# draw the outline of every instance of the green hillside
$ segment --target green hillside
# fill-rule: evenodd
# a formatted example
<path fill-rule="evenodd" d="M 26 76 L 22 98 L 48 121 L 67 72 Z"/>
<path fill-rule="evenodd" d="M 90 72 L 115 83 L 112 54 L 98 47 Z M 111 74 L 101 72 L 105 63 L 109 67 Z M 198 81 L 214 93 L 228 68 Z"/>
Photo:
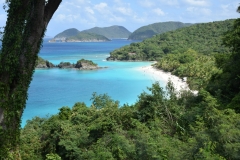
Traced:
<path fill-rule="evenodd" d="M 65 106 L 59 109 L 59 113 L 43 118 L 36 117 L 28 121 L 25 127 L 21 129 L 21 141 L 18 154 L 24 160 L 39 160 L 43 159 L 50 160 L 79 160 L 83 159 L 90 160 L 181 160 L 240 160 L 240 154 L 240 69 L 240 52 L 239 48 L 240 44 L 240 19 L 237 19 L 232 26 L 232 20 L 212 23 L 208 26 L 202 24 L 194 26 L 200 30 L 218 30 L 223 24 L 227 26 L 220 31 L 230 28 L 222 37 L 219 32 L 207 32 L 212 36 L 201 35 L 205 38 L 196 39 L 191 32 L 183 38 L 179 37 L 183 44 L 189 39 L 185 37 L 190 36 L 195 43 L 190 43 L 194 46 L 197 42 L 204 46 L 210 42 L 208 37 L 219 37 L 214 41 L 222 40 L 224 45 L 230 49 L 223 48 L 221 52 L 228 52 L 228 54 L 215 54 L 215 57 L 208 54 L 201 54 L 191 49 L 184 52 L 173 53 L 169 52 L 159 60 L 158 65 L 169 71 L 176 71 L 180 74 L 184 74 L 189 78 L 198 77 L 197 81 L 199 86 L 198 94 L 194 94 L 190 91 L 176 91 L 172 83 L 168 83 L 164 90 L 158 82 L 154 83 L 148 92 L 141 93 L 135 103 L 130 105 L 126 104 L 120 105 L 120 102 L 112 99 L 106 94 L 101 94 L 93 93 L 91 100 L 92 104 L 88 107 L 85 103 L 79 102 L 72 107 Z M 163 44 L 170 44 L 164 48 L 167 49 L 174 44 L 168 40 L 175 37 L 164 33 L 164 39 L 159 36 L 156 43 Z M 195 32 L 199 37 L 201 32 Z M 202 39 L 206 38 L 206 44 Z M 137 43 L 140 45 L 145 43 Z M 210 43 L 214 45 L 218 43 Z"/>
<path fill-rule="evenodd" d="M 109 39 L 102 35 L 100 35 L 92 33 L 87 33 L 81 32 L 77 34 L 77 35 L 69 37 L 65 40 L 68 42 L 83 41 L 87 41 L 85 42 L 90 41 L 110 41 Z"/>
<path fill-rule="evenodd" d="M 97 34 L 102 35 L 110 39 L 119 38 L 128 38 L 131 33 L 131 32 L 126 29 L 125 27 L 121 26 L 114 25 L 114 26 L 99 28 L 101 27 L 96 27 L 86 30 L 85 30 L 81 32 L 93 33 Z"/>
<path fill-rule="evenodd" d="M 68 29 L 56 35 L 54 38 L 66 38 L 77 35 L 80 31 L 74 28 L 70 28 L 72 29 Z"/>
<path fill-rule="evenodd" d="M 221 21 L 206 23 L 197 24 L 172 31 L 167 32 L 153 37 L 145 40 L 143 42 L 135 43 L 130 44 L 132 45 L 125 46 L 114 51 L 110 53 L 108 60 L 157 60 L 167 54 L 172 53 L 174 54 L 186 52 L 188 49 L 192 49 L 199 53 L 207 55 L 214 53 L 222 53 L 229 52 L 229 48 L 224 47 L 222 44 L 222 36 L 227 30 L 231 29 L 233 24 L 234 20 L 224 20 L 226 21 Z"/>
<path fill-rule="evenodd" d="M 180 28 L 185 27 L 192 25 L 193 24 L 188 23 L 176 22 L 159 22 L 161 23 L 156 23 L 141 27 L 135 31 L 130 35 L 128 39 L 135 40 L 142 40 L 153 37 L 155 35 L 163 33 L 170 31 L 172 31 Z"/>

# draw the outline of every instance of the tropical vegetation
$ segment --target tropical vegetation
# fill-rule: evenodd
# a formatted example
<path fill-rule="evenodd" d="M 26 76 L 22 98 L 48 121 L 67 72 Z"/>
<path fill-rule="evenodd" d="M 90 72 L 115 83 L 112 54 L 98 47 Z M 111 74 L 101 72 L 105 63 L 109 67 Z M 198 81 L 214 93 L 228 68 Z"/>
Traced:
<path fill-rule="evenodd" d="M 230 49 L 222 44 L 222 38 L 225 32 L 232 28 L 234 20 L 232 19 L 230 20 L 220 21 L 214 22 L 197 24 L 182 28 L 172 31 L 161 34 L 145 40 L 143 42 L 133 43 L 127 46 L 114 50 L 110 54 L 109 60 L 159 60 L 167 54 L 172 53 L 172 54 L 183 53 L 190 49 L 194 50 L 201 54 L 208 55 L 216 53 L 229 53 Z"/>
<path fill-rule="evenodd" d="M 75 28 L 72 28 L 65 30 L 62 32 L 56 35 L 54 38 L 61 38 L 65 37 L 66 38 L 71 37 L 77 35 L 80 31 Z"/>
<path fill-rule="evenodd" d="M 183 28 L 177 31 L 176 36 L 172 31 L 137 44 L 130 45 L 132 50 L 130 55 L 142 60 L 159 60 L 157 67 L 163 68 L 181 76 L 186 76 L 185 71 L 194 77 L 194 81 L 198 82 L 201 77 L 205 80 L 201 83 L 193 83 L 200 91 L 197 95 L 189 91 L 176 92 L 170 81 L 164 90 L 158 83 L 154 83 L 148 92 L 144 92 L 140 94 L 136 103 L 132 105 L 127 104 L 120 106 L 119 101 L 115 101 L 105 94 L 100 95 L 93 93 L 91 106 L 87 106 L 83 103 L 76 103 L 72 108 L 65 106 L 59 109 L 59 113 L 46 118 L 36 117 L 28 122 L 24 128 L 19 129 L 22 115 L 26 102 L 28 89 L 37 60 L 37 54 L 40 48 L 46 26 L 62 0 L 34 1 L 8 0 L 7 4 L 8 20 L 4 31 L 0 59 L 0 93 L 1 97 L 0 114 L 0 159 L 45 159 L 49 160 L 72 159 L 94 159 L 98 160 L 113 159 L 123 160 L 130 159 L 134 160 L 179 159 L 217 159 L 223 159 L 236 160 L 240 159 L 240 72 L 239 68 L 240 62 L 240 19 L 224 21 L 225 28 L 221 28 L 216 21 L 209 26 L 204 24 L 194 25 L 195 29 L 187 31 Z M 198 31 L 221 30 L 221 32 L 207 32 L 212 36 L 206 36 L 197 32 L 202 25 L 206 28 Z M 196 63 L 197 69 L 189 68 Z M 173 63 L 166 67 L 167 61 Z M 161 46 L 158 51 L 154 46 Z M 176 44 L 170 43 L 172 38 Z M 204 67 L 205 62 L 208 67 Z M 214 36 L 216 39 L 209 38 Z M 237 11 L 240 12 L 240 6 Z"/>
<path fill-rule="evenodd" d="M 240 35 L 240 19 L 233 21 L 233 25 L 228 32 L 224 35 L 223 42 L 224 46 L 221 50 L 222 54 L 200 53 L 190 48 L 181 53 L 180 52 L 169 54 L 160 59 L 156 66 L 180 76 L 185 76 L 192 77 L 193 81 L 191 85 L 195 86 L 199 91 L 197 95 L 189 91 L 176 92 L 171 82 L 168 83 L 165 89 L 161 88 L 157 82 L 150 87 L 148 92 L 144 92 L 140 94 L 136 103 L 132 105 L 125 104 L 120 106 L 119 101 L 115 101 L 105 94 L 100 95 L 93 93 L 91 106 L 87 106 L 83 103 L 77 103 L 71 108 L 67 106 L 60 108 L 58 114 L 45 118 L 36 117 L 28 121 L 25 127 L 21 131 L 21 146 L 20 153 L 23 159 L 85 159 L 97 160 L 114 159 L 122 160 L 129 159 L 133 160 L 188 159 L 197 159 L 222 160 L 227 159 L 236 160 L 240 159 L 240 110 L 239 106 L 240 102 L 240 73 L 239 69 L 240 59 L 239 41 Z"/>
<path fill-rule="evenodd" d="M 177 22 L 173 22 L 169 21 L 171 22 L 162 22 L 156 23 L 141 27 L 134 31 L 128 38 L 128 39 L 133 40 L 142 40 L 153 37 L 155 35 L 163 33 L 170 31 L 172 31 L 180 28 L 185 27 L 192 25 L 193 24 L 187 23 Z"/>
<path fill-rule="evenodd" d="M 77 34 L 78 35 L 68 37 L 65 41 L 69 42 L 82 41 L 110 41 L 109 39 L 102 35 L 97 34 L 93 33 L 89 33 L 81 32 Z"/>

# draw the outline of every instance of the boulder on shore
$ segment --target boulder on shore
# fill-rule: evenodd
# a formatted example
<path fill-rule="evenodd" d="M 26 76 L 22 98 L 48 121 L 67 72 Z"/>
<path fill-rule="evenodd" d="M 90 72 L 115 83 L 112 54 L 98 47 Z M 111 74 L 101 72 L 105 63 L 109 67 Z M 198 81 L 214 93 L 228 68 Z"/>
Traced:
<path fill-rule="evenodd" d="M 55 67 L 55 65 L 48 61 L 43 59 L 44 58 L 38 57 L 37 61 L 36 68 L 51 68 Z"/>
<path fill-rule="evenodd" d="M 59 68 L 63 68 L 61 69 L 68 68 L 74 68 L 74 64 L 72 64 L 69 62 L 62 62 L 56 66 Z"/>
<path fill-rule="evenodd" d="M 75 68 L 82 70 L 89 70 L 98 69 L 101 67 L 97 67 L 99 66 L 95 63 L 89 60 L 82 59 L 76 62 L 78 63 L 75 65 Z"/>

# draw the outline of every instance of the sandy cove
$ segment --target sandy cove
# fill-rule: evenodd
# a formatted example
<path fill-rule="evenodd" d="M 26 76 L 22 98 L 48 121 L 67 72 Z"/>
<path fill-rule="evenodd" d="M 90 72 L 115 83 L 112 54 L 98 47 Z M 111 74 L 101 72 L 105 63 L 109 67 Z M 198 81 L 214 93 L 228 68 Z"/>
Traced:
<path fill-rule="evenodd" d="M 163 82 L 165 86 L 169 80 L 173 83 L 174 86 L 177 91 L 184 90 L 189 90 L 188 84 L 180 78 L 176 76 L 171 74 L 170 72 L 166 72 L 162 70 L 157 69 L 150 65 L 151 66 L 146 66 L 135 68 L 139 71 L 142 72 L 148 76 L 150 76 L 154 82 L 158 81 Z M 196 94 L 197 94 L 197 91 L 191 91 Z"/>

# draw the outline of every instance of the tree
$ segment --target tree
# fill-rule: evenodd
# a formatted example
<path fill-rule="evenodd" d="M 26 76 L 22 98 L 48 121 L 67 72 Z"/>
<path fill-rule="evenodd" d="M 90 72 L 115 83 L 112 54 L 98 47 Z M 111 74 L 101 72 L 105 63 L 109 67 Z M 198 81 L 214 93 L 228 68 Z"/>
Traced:
<path fill-rule="evenodd" d="M 240 18 L 239 18 L 234 21 L 234 25 L 233 26 L 229 31 L 225 33 L 223 40 L 223 44 L 228 47 L 230 48 L 231 53 L 228 55 L 217 55 L 216 58 L 216 62 L 218 67 L 222 69 L 222 73 L 214 75 L 208 86 L 208 90 L 213 94 L 219 97 L 219 98 L 222 102 L 223 103 L 222 108 L 230 108 L 235 109 L 236 112 L 240 113 L 240 109 L 239 105 L 240 101 L 240 69 L 239 71 L 240 65 Z M 240 5 L 236 11 L 240 12 Z"/>
<path fill-rule="evenodd" d="M 36 63 L 38 53 L 42 43 L 42 39 L 47 26 L 55 11 L 56 11 L 62 0 L 6 0 L 5 8 L 6 8 L 8 16 L 2 39 L 2 46 L 0 58 L 0 130 L 0 159 L 12 156 L 18 157 L 16 152 L 19 141 L 20 127 L 21 118 L 27 99 L 27 93 L 32 77 Z"/>

